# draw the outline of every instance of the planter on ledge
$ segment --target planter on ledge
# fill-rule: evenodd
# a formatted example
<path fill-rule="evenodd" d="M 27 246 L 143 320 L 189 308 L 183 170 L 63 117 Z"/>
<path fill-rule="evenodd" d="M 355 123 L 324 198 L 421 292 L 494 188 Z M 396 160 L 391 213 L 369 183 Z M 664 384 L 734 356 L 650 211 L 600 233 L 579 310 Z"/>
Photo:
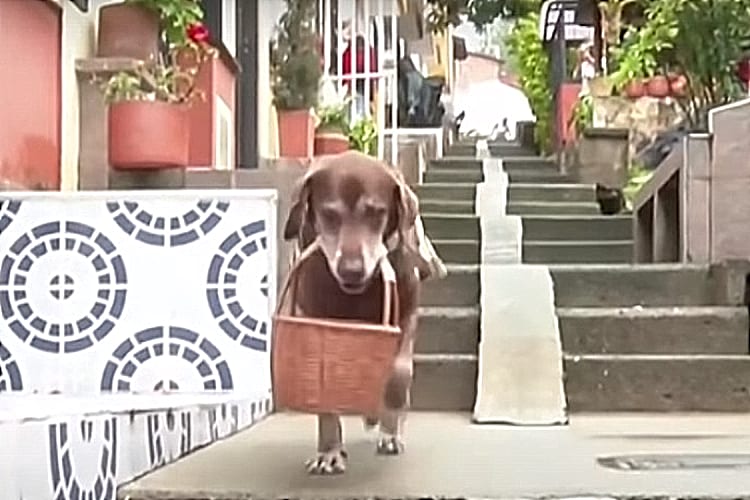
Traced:
<path fill-rule="evenodd" d="M 686 76 L 681 74 L 673 74 L 668 77 L 669 81 L 670 90 L 670 94 L 676 97 L 684 97 L 687 92 L 687 86 L 688 82 Z"/>
<path fill-rule="evenodd" d="M 277 110 L 278 125 L 279 152 L 281 157 L 287 157 L 308 158 L 312 157 L 314 152 L 313 148 L 314 142 L 315 128 L 314 117 L 311 110 Z"/>
<path fill-rule="evenodd" d="M 337 129 L 323 127 L 316 130 L 314 138 L 314 152 L 316 156 L 335 154 L 341 153 L 350 149 L 349 139 L 341 130 Z"/>
<path fill-rule="evenodd" d="M 159 51 L 160 19 L 157 12 L 137 4 L 120 3 L 102 6 L 99 10 L 99 26 L 97 36 L 97 57 L 111 57 L 130 58 L 147 61 L 156 60 Z"/>
<path fill-rule="evenodd" d="M 108 113 L 108 154 L 110 166 L 117 169 L 154 169 L 186 167 L 188 163 L 190 129 L 187 109 L 185 105 L 156 101 L 121 101 L 110 105 Z"/>
<path fill-rule="evenodd" d="M 623 90 L 624 95 L 630 98 L 638 98 L 643 97 L 646 93 L 646 87 L 642 80 L 632 80 L 626 84 Z"/>
<path fill-rule="evenodd" d="M 657 75 L 650 78 L 646 84 L 648 96 L 659 98 L 663 98 L 670 95 L 670 85 L 669 81 L 666 76 L 662 75 Z"/>

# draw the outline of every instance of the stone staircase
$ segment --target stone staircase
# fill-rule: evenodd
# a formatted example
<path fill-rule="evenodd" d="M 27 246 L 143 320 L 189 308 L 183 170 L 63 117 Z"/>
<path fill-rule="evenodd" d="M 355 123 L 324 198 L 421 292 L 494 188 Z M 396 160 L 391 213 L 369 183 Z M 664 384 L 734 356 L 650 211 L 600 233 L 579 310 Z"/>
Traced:
<path fill-rule="evenodd" d="M 740 293 L 727 293 L 728 281 L 708 266 L 656 265 L 632 265 L 632 225 L 630 215 L 601 215 L 594 186 L 577 184 L 558 172 L 555 165 L 514 144 L 490 145 L 493 156 L 504 157 L 504 168 L 510 179 L 508 213 L 523 217 L 523 262 L 549 264 L 555 287 L 556 303 L 565 357 L 566 387 L 569 409 L 574 412 L 605 411 L 750 411 L 750 357 L 748 353 L 748 312 Z M 470 410 L 474 405 L 479 333 L 479 220 L 473 215 L 475 185 L 482 180 L 481 162 L 473 158 L 473 145 L 459 145 L 429 165 L 424 184 L 417 187 L 426 230 L 450 269 L 448 278 L 424 286 L 412 405 L 415 410 Z"/>

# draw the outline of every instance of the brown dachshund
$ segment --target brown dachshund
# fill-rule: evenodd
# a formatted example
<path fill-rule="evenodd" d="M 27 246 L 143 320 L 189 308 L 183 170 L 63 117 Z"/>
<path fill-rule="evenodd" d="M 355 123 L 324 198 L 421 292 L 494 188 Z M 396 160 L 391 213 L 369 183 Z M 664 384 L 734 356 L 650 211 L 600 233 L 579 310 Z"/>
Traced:
<path fill-rule="evenodd" d="M 322 318 L 355 319 L 376 323 L 382 318 L 383 280 L 375 279 L 381 259 L 388 258 L 396 274 L 399 304 L 399 325 L 403 333 L 400 346 L 384 396 L 384 412 L 380 415 L 365 416 L 366 425 L 372 427 L 379 423 L 378 454 L 398 455 L 403 449 L 401 429 L 408 404 L 413 370 L 412 361 L 417 323 L 417 312 L 421 280 L 437 275 L 444 276 L 444 268 L 421 231 L 418 216 L 417 199 L 396 170 L 373 158 L 357 152 L 347 152 L 315 160 L 300 183 L 284 229 L 284 239 L 297 241 L 299 247 L 305 248 L 315 241 L 320 249 L 302 263 L 299 269 L 296 303 L 305 316 Z M 305 465 L 311 474 L 335 474 L 345 471 L 347 456 L 343 446 L 341 421 L 338 415 L 318 414 L 318 454 Z"/>

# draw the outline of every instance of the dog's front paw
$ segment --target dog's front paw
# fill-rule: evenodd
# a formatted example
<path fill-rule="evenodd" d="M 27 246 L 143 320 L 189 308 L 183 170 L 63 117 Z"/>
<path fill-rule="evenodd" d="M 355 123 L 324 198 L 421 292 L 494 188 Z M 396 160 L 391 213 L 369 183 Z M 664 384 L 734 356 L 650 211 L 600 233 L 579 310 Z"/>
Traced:
<path fill-rule="evenodd" d="M 314 475 L 330 475 L 343 473 L 346 469 L 347 452 L 341 449 L 336 449 L 326 452 L 317 453 L 317 456 L 307 461 L 305 465 L 308 473 Z"/>
<path fill-rule="evenodd" d="M 404 449 L 404 442 L 397 436 L 386 434 L 380 434 L 377 444 L 377 454 L 384 455 L 397 455 L 403 453 Z"/>

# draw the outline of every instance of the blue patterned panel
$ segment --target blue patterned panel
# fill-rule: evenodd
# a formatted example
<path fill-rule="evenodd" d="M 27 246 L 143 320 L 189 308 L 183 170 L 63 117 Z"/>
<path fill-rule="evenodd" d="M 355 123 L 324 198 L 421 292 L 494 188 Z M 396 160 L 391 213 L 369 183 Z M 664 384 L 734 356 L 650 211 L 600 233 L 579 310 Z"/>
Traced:
<path fill-rule="evenodd" d="M 124 261 L 111 239 L 90 225 L 74 221 L 50 221 L 36 226 L 24 233 L 14 241 L 0 263 L 0 311 L 9 328 L 19 339 L 38 350 L 53 353 L 62 352 L 71 353 L 90 348 L 110 333 L 123 312 L 126 300 L 127 273 Z"/>
<path fill-rule="evenodd" d="M 192 243 L 207 234 L 217 226 L 230 206 L 228 202 L 213 200 L 202 200 L 196 203 L 195 207 L 181 214 L 173 215 L 154 214 L 141 206 L 137 201 L 112 201 L 107 203 L 107 207 L 115 222 L 123 231 L 141 242 L 149 245 L 175 247 Z"/>
<path fill-rule="evenodd" d="M 244 347 L 263 352 L 267 352 L 267 336 L 269 328 L 266 318 L 257 317 L 242 304 L 249 302 L 249 297 L 238 294 L 242 266 L 268 266 L 265 252 L 267 245 L 266 225 L 262 219 L 248 224 L 228 236 L 221 244 L 217 252 L 211 260 L 208 271 L 206 295 L 211 313 L 218 321 L 220 327 L 227 335 Z M 252 287 L 259 291 L 264 297 L 268 297 L 268 275 L 264 274 Z"/>
<path fill-rule="evenodd" d="M 124 341 L 115 349 L 105 367 L 101 382 L 101 391 L 130 391 L 132 379 L 140 367 L 150 362 L 155 362 L 164 357 L 179 359 L 198 373 L 204 390 L 231 390 L 233 386 L 232 376 L 228 363 L 215 345 L 204 337 L 186 328 L 174 327 L 165 328 L 160 326 L 146 329 L 137 333 L 131 338 Z M 152 390 L 162 390 L 164 380 L 169 377 L 169 388 L 180 389 L 179 374 L 165 373 L 162 379 L 153 381 Z"/>

